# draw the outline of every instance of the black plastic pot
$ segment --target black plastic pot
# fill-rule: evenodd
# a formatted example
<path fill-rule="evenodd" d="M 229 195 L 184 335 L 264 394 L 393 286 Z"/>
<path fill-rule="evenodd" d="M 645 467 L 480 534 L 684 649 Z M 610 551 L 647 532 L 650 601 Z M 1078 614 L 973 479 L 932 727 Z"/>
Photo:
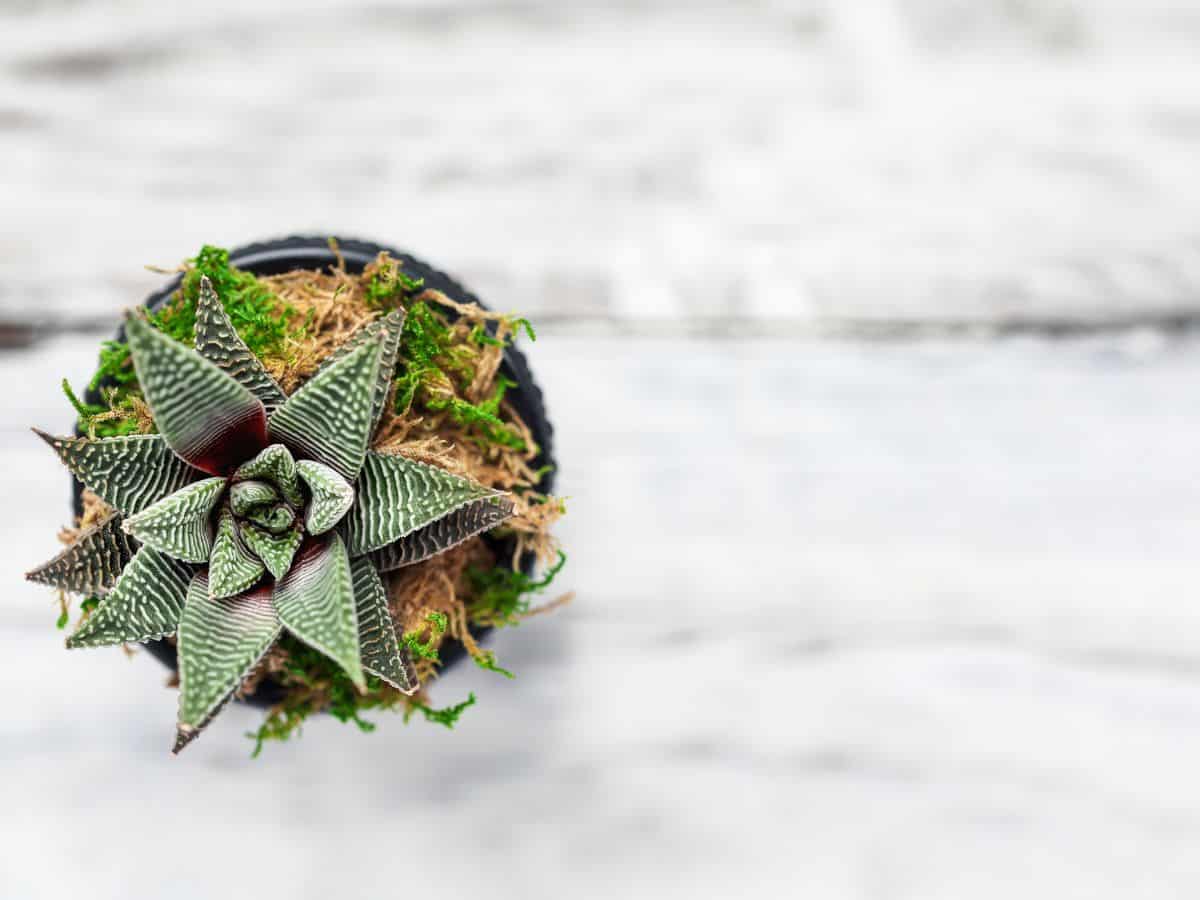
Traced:
<path fill-rule="evenodd" d="M 325 236 L 293 236 L 244 246 L 230 251 L 230 261 L 235 267 L 261 275 L 274 275 L 298 269 L 331 269 L 337 260 Z M 539 487 L 547 493 L 552 489 L 555 473 L 553 451 L 553 431 L 546 414 L 542 393 L 534 381 L 525 356 L 510 346 L 505 352 L 502 373 L 517 385 L 505 395 L 529 427 L 540 450 L 534 467 L 550 466 Z M 406 274 L 423 279 L 426 287 L 440 291 L 459 302 L 484 304 L 472 293 L 451 277 L 406 253 L 385 245 L 353 239 L 336 238 L 338 246 L 348 271 L 359 273 L 384 250 L 402 263 Z M 282 688 L 273 682 L 265 681 L 244 702 L 258 706 L 272 705 L 282 697 Z M 159 309 L 180 286 L 182 276 L 177 275 L 143 301 L 149 310 Z M 149 652 L 173 670 L 177 669 L 176 648 L 165 640 L 146 643 Z M 466 654 L 459 642 L 447 638 L 440 650 L 443 668 L 453 665 Z M 513 552 L 512 542 L 489 539 L 501 560 Z M 82 486 L 72 478 L 75 515 L 82 513 Z M 87 390 L 86 399 L 88 403 L 101 403 L 100 389 L 109 385 L 102 383 L 97 390 Z M 478 641 L 489 629 L 473 627 L 472 634 Z M 125 341 L 124 326 L 117 330 L 116 341 Z M 526 559 L 524 565 L 528 572 L 532 569 L 533 559 Z"/>

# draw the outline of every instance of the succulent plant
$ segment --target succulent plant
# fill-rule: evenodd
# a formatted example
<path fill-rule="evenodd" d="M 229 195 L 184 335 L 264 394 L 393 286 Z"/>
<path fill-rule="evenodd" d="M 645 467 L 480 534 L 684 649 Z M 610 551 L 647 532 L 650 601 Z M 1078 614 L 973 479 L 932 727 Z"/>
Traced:
<path fill-rule="evenodd" d="M 178 753 L 210 722 L 285 631 L 337 663 L 361 691 L 368 672 L 407 694 L 419 687 L 406 647 L 398 640 L 380 573 L 429 558 L 506 520 L 514 507 L 504 495 L 442 469 L 369 448 L 393 382 L 404 316 L 401 308 L 358 329 L 289 397 L 237 335 L 211 284 L 203 279 L 197 302 L 194 351 L 155 329 L 140 312 L 126 315 L 126 331 L 134 368 L 159 433 L 95 439 L 41 435 L 78 479 L 115 511 L 51 560 L 27 574 L 28 579 L 81 594 L 102 596 L 101 602 L 66 641 L 69 648 L 151 641 L 176 635 L 181 694 L 174 752 Z"/>

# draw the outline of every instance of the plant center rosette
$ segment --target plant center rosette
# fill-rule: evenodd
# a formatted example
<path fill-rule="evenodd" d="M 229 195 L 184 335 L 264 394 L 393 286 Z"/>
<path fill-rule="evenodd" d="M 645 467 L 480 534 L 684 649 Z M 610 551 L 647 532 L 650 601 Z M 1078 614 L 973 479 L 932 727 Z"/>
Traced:
<path fill-rule="evenodd" d="M 341 341 L 289 395 L 239 334 L 208 277 L 198 278 L 192 347 L 172 338 L 139 312 L 126 316 L 126 337 L 134 376 L 156 433 L 44 438 L 105 510 L 102 519 L 81 530 L 65 551 L 29 574 L 29 578 L 99 599 L 67 641 L 67 647 L 108 646 L 175 636 L 180 690 L 175 753 L 190 743 L 274 652 L 284 673 L 306 652 L 311 670 L 303 683 L 347 681 L 358 697 L 401 697 L 434 714 L 411 697 L 420 687 L 416 662 L 431 655 L 430 646 L 398 628 L 394 577 L 505 523 L 513 516 L 521 496 L 409 456 L 372 447 L 382 419 L 396 418 L 392 398 L 407 315 L 403 304 L 366 322 Z M 449 616 L 435 611 L 425 617 L 444 632 Z M 473 647 L 477 663 L 497 670 L 490 655 Z"/>

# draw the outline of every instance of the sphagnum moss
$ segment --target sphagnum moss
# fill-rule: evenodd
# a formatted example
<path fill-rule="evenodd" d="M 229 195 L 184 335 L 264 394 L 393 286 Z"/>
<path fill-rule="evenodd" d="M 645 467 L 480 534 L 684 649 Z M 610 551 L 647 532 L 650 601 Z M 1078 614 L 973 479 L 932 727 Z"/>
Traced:
<path fill-rule="evenodd" d="M 421 681 L 437 675 L 440 647 L 448 637 L 461 641 L 478 666 L 508 677 L 513 676 L 471 638 L 470 625 L 511 626 L 532 613 L 529 596 L 547 587 L 564 564 L 549 529 L 563 511 L 562 501 L 537 492 L 543 472 L 531 467 L 538 452 L 528 428 L 504 398 L 512 384 L 499 371 L 504 349 L 521 330 L 533 339 L 532 327 L 525 319 L 489 313 L 428 290 L 385 253 L 357 276 L 340 265 L 330 272 L 302 270 L 261 278 L 230 266 L 228 251 L 206 245 L 185 270 L 181 288 L 150 320 L 158 329 L 184 343 L 191 339 L 201 278 L 206 276 L 220 295 L 236 332 L 283 388 L 291 393 L 358 327 L 397 307 L 406 310 L 392 394 L 372 446 L 470 477 L 491 488 L 509 492 L 517 510 L 502 532 L 515 539 L 512 561 L 498 562 L 479 537 L 433 559 L 384 574 L 389 607 L 407 645 L 413 649 Z M 406 722 L 417 711 L 428 721 L 452 727 L 475 697 L 439 710 L 430 706 L 425 691 L 410 697 L 369 675 L 365 693 L 359 693 L 344 672 L 327 658 L 297 641 L 285 638 L 244 682 L 241 693 L 252 693 L 261 679 L 269 676 L 286 689 L 283 701 L 269 711 L 253 737 L 256 756 L 268 740 L 288 740 L 312 713 L 324 711 L 367 732 L 375 728 L 361 713 L 378 709 L 403 709 Z M 92 386 L 108 383 L 104 407 L 83 403 L 63 384 L 85 431 L 101 436 L 155 431 L 123 343 L 106 342 Z M 522 573 L 520 562 L 530 552 L 550 568 L 540 580 Z M 85 495 L 85 518 L 93 522 L 105 514 L 101 500 Z"/>

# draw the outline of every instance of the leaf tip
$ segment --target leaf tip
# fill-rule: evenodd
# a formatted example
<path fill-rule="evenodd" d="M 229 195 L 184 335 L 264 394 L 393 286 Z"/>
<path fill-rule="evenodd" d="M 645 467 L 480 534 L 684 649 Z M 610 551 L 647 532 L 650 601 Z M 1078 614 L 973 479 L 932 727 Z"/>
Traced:
<path fill-rule="evenodd" d="M 60 439 L 36 427 L 31 427 L 31 431 L 50 446 L 55 448 Z"/>
<path fill-rule="evenodd" d="M 137 308 L 126 309 L 123 316 L 125 325 L 127 332 L 131 331 L 137 334 L 142 334 L 151 329 L 145 310 L 139 307 Z"/>
<path fill-rule="evenodd" d="M 181 751 L 195 739 L 199 732 L 198 730 L 182 724 L 177 726 L 175 739 L 171 750 L 171 754 L 174 758 L 179 755 Z"/>

